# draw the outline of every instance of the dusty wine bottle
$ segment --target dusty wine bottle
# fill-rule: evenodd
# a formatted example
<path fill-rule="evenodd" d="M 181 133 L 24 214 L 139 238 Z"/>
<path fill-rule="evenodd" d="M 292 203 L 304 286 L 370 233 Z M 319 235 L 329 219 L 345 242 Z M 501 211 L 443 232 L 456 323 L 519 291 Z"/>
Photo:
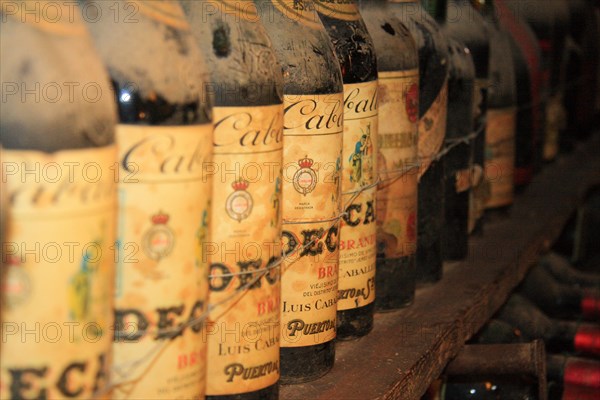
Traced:
<path fill-rule="evenodd" d="M 581 288 L 576 286 L 565 284 L 556 280 L 548 271 L 541 266 L 536 266 L 529 273 L 522 282 L 520 290 L 525 296 L 531 300 L 545 312 L 551 316 L 565 318 L 582 317 L 588 320 L 600 320 L 600 294 L 597 290 Z"/>
<path fill-rule="evenodd" d="M 472 132 L 475 74 L 475 68 L 470 51 L 462 42 L 449 38 L 448 43 L 449 63 L 447 129 L 445 146 L 450 150 L 442 159 L 445 173 L 444 218 L 442 242 L 443 246 L 443 255 L 445 260 L 459 260 L 467 257 L 468 247 L 468 220 L 472 165 L 470 136 Z"/>
<path fill-rule="evenodd" d="M 527 21 L 536 34 L 541 49 L 542 87 L 542 99 L 544 103 L 545 114 L 544 119 L 544 139 L 540 142 L 541 148 L 537 150 L 544 161 L 552 161 L 558 152 L 559 131 L 565 120 L 564 110 L 561 98 L 563 92 L 559 91 L 563 54 L 564 41 L 566 34 L 564 20 L 560 28 L 561 10 L 566 11 L 560 1 L 526 0 L 505 0 L 504 3 L 518 16 Z"/>
<path fill-rule="evenodd" d="M 487 95 L 489 83 L 489 30 L 486 23 L 475 7 L 481 6 L 477 0 L 449 0 L 447 8 L 447 16 L 444 31 L 448 36 L 459 40 L 468 47 L 472 55 L 475 66 L 476 78 L 474 92 L 474 105 L 473 138 L 471 142 L 472 171 L 470 175 L 471 189 L 469 201 L 468 230 L 470 234 L 482 235 L 483 231 L 483 216 L 485 205 L 489 192 L 489 183 L 485 178 L 484 172 L 486 127 L 485 123 L 487 116 Z"/>
<path fill-rule="evenodd" d="M 443 206 L 444 180 L 443 163 L 437 156 L 443 145 L 446 132 L 447 106 L 447 79 L 448 69 L 447 42 L 434 19 L 421 5 L 418 0 L 389 0 L 391 11 L 409 30 L 417 46 L 419 54 L 419 128 L 418 132 L 419 172 L 417 224 L 418 228 L 416 266 L 416 275 L 417 283 L 427 284 L 442 279 L 442 233 L 444 214 Z M 431 3 L 431 10 L 434 15 L 439 15 L 442 20 L 446 7 L 445 1 L 439 0 Z"/>
<path fill-rule="evenodd" d="M 117 191 L 113 176 L 117 155 L 114 139 L 116 112 L 110 95 L 109 80 L 81 17 L 81 11 L 77 5 L 42 0 L 34 2 L 21 1 L 1 2 L 2 36 L 0 43 L 3 97 L 0 113 L 0 134 L 2 142 L 2 193 L 9 200 L 8 207 L 2 206 L 7 219 L 6 232 L 2 240 L 2 258 L 4 281 L 2 288 L 2 352 L 0 356 L 0 399 L 43 398 L 110 398 L 109 377 L 112 348 L 114 271 L 114 253 Z M 51 17 L 43 11 L 52 9 Z"/>
<path fill-rule="evenodd" d="M 547 316 L 531 302 L 518 294 L 513 294 L 497 314 L 497 318 L 509 323 L 520 330 L 523 334 L 532 339 L 543 339 L 548 350 L 555 352 L 568 352 L 596 356 L 600 355 L 600 327 L 594 324 L 552 319 Z"/>
<path fill-rule="evenodd" d="M 351 339 L 366 335 L 372 329 L 375 295 L 376 238 L 376 222 L 377 150 L 378 132 L 377 67 L 374 45 L 355 2 L 333 3 L 323 0 L 315 0 L 315 6 L 334 46 L 341 68 L 344 86 L 344 131 L 342 159 L 342 202 L 345 214 L 340 224 L 340 234 L 337 330 L 337 339 Z"/>
<path fill-rule="evenodd" d="M 281 269 L 281 383 L 298 383 L 316 379 L 329 371 L 333 366 L 335 350 L 339 248 L 339 219 L 341 212 L 340 172 L 341 168 L 343 124 L 343 83 L 339 64 L 332 45 L 311 1 L 298 2 L 291 0 L 254 0 L 257 6 L 284 74 L 284 114 L 283 147 L 284 177 L 282 186 L 283 250 L 284 257 Z"/>
<path fill-rule="evenodd" d="M 490 185 L 490 194 L 485 205 L 488 218 L 499 216 L 505 216 L 513 202 L 514 198 L 515 139 L 516 119 L 516 91 L 515 72 L 509 34 L 500 26 L 492 1 L 486 0 L 483 14 L 490 23 L 490 85 L 488 91 L 488 105 L 486 127 L 486 148 L 485 175 Z"/>
<path fill-rule="evenodd" d="M 580 271 L 573 267 L 567 259 L 556 253 L 549 253 L 540 260 L 539 264 L 549 272 L 554 277 L 556 281 L 569 285 L 574 285 L 583 288 L 600 288 L 600 274 L 588 273 Z"/>
<path fill-rule="evenodd" d="M 202 100 L 203 82 L 206 74 L 201 56 L 179 3 L 170 1 L 88 1 L 88 11 L 96 10 L 98 15 L 89 15 L 89 27 L 111 76 L 120 119 L 116 134 L 119 162 L 113 173 L 118 180 L 119 195 L 118 250 L 122 252 L 117 260 L 113 383 L 117 385 L 112 398 L 199 398 L 204 396 L 205 382 L 206 344 L 203 338 L 203 315 L 207 308 L 207 265 L 204 250 L 207 245 L 209 202 L 211 191 L 212 128 L 209 105 Z M 132 7 L 136 10 L 134 24 L 122 15 Z M 115 18 L 114 8 L 120 10 L 121 18 Z"/>
<path fill-rule="evenodd" d="M 208 337 L 207 399 L 278 399 L 280 323 L 279 322 L 280 278 L 277 263 L 280 259 L 283 128 L 282 75 L 269 39 L 261 23 L 253 1 L 203 0 L 182 3 L 210 73 L 210 82 L 206 88 L 214 94 L 213 113 L 214 122 L 213 163 L 221 170 L 213 180 L 210 238 L 215 247 L 208 254 L 209 266 L 210 316 L 211 333 Z M 259 368 L 264 372 L 248 374 Z M 228 334 L 242 328 L 240 334 Z"/>
<path fill-rule="evenodd" d="M 504 0 L 496 0 L 495 5 L 500 24 L 510 35 L 510 43 L 512 51 L 515 72 L 517 111 L 516 119 L 514 184 L 516 189 L 520 189 L 530 183 L 533 177 L 536 153 L 536 149 L 543 132 L 543 110 L 541 106 L 541 84 L 542 80 L 541 61 L 541 51 L 534 33 L 526 22 L 516 16 L 506 5 Z"/>
<path fill-rule="evenodd" d="M 562 355 L 557 355 L 551 354 L 547 356 L 546 365 L 549 392 L 547 397 L 551 400 L 557 399 L 568 400 L 588 400 L 597 399 L 600 388 L 600 362 L 588 359 Z"/>
<path fill-rule="evenodd" d="M 417 225 L 417 178 L 418 174 L 417 143 L 419 90 L 418 55 L 415 44 L 406 27 L 393 17 L 385 0 L 360 2 L 361 13 L 374 44 L 376 52 L 378 72 L 379 133 L 377 162 L 380 182 L 377 193 L 377 230 L 376 297 L 375 306 L 378 311 L 394 310 L 412 304 L 415 292 L 415 268 Z"/>

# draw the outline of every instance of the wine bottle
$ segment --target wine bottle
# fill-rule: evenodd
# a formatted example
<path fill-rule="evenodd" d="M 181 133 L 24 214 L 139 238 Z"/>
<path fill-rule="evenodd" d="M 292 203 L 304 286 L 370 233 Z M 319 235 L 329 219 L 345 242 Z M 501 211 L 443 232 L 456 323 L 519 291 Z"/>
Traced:
<path fill-rule="evenodd" d="M 211 0 L 182 2 L 183 6 L 210 73 L 210 82 L 207 88 L 214 95 L 213 110 L 214 125 L 213 162 L 221 171 L 213 181 L 210 217 L 210 239 L 217 246 L 208 254 L 209 270 L 209 288 L 210 322 L 213 333 L 208 336 L 207 399 L 278 399 L 280 323 L 279 322 L 280 278 L 277 264 L 280 260 L 282 159 L 283 141 L 283 77 L 270 42 L 252 1 L 236 2 L 225 0 Z M 262 368 L 264 373 L 247 376 L 254 368 Z M 235 331 L 243 327 L 240 335 L 222 334 Z"/>
<path fill-rule="evenodd" d="M 2 38 L 0 42 L 3 100 L 0 109 L 0 124 L 2 172 L 2 194 L 9 202 L 1 207 L 6 230 L 2 240 L 3 285 L 2 290 L 2 351 L 0 355 L 0 399 L 44 398 L 108 398 L 112 348 L 114 272 L 114 253 L 117 191 L 113 176 L 117 150 L 114 141 L 116 114 L 106 72 L 82 20 L 82 10 L 75 4 L 42 0 L 34 2 L 22 1 L 3 2 L 0 9 Z"/>
<path fill-rule="evenodd" d="M 521 343 L 532 340 L 521 332 L 522 331 L 507 322 L 497 319 L 491 319 L 476 335 L 473 340 L 473 342 L 483 344 L 498 344 Z"/>
<path fill-rule="evenodd" d="M 569 285 L 584 288 L 600 288 L 600 275 L 592 273 L 588 273 L 580 271 L 573 267 L 567 259 L 556 253 L 549 253 L 540 260 L 539 264 L 547 270 L 554 278 L 558 282 Z"/>
<path fill-rule="evenodd" d="M 596 70 L 598 66 L 598 28 L 592 3 L 585 0 L 575 0 L 566 2 L 569 7 L 570 27 L 570 34 L 567 40 L 569 53 L 569 57 L 566 69 L 566 84 L 564 100 L 564 104 L 567 114 L 568 137 L 581 139 L 586 138 L 590 133 L 593 126 L 594 104 L 594 96 L 596 85 Z"/>
<path fill-rule="evenodd" d="M 360 2 L 360 10 L 375 47 L 377 62 L 379 87 L 378 91 L 379 113 L 378 167 L 380 181 L 377 193 L 377 251 L 375 308 L 379 311 L 393 310 L 409 305 L 413 301 L 416 287 L 415 267 L 417 229 L 417 143 L 419 91 L 418 56 L 416 46 L 407 28 L 394 18 L 385 0 Z"/>
<path fill-rule="evenodd" d="M 419 54 L 419 124 L 418 147 L 420 167 L 419 171 L 417 224 L 418 228 L 416 270 L 417 282 L 423 284 L 437 282 L 442 277 L 442 233 L 444 214 L 443 206 L 444 180 L 443 163 L 437 156 L 443 145 L 446 132 L 447 104 L 447 82 L 448 66 L 447 43 L 436 22 L 421 5 L 418 0 L 389 0 L 394 15 L 408 28 L 416 43 Z M 445 1 L 438 1 L 433 3 L 432 13 L 443 16 L 446 6 Z"/>
<path fill-rule="evenodd" d="M 571 318 L 580 316 L 589 320 L 600 320 L 600 292 L 588 289 L 584 289 L 574 286 L 570 286 L 557 281 L 547 270 L 540 266 L 536 266 L 529 273 L 523 281 L 520 287 L 520 292 L 525 296 L 532 301 L 546 313 L 554 317 Z"/>
<path fill-rule="evenodd" d="M 515 160 L 514 183 L 516 190 L 526 186 L 533 178 L 536 150 L 539 146 L 538 143 L 542 136 L 543 122 L 542 116 L 544 111 L 541 107 L 541 51 L 534 33 L 528 25 L 514 14 L 506 5 L 504 0 L 496 0 L 495 5 L 500 24 L 512 36 L 510 41 L 513 57 L 517 90 L 516 94 L 517 104 L 515 148 Z"/>
<path fill-rule="evenodd" d="M 600 362 L 588 359 L 562 355 L 547 354 L 546 364 L 547 378 L 549 382 L 549 399 L 560 398 L 567 400 L 578 398 L 584 400 L 597 398 L 600 387 Z M 556 389 L 551 387 L 556 385 Z"/>
<path fill-rule="evenodd" d="M 442 159 L 444 164 L 445 176 L 445 212 L 443 236 L 443 254 L 445 260 L 461 260 L 467 256 L 468 248 L 468 222 L 472 164 L 471 151 L 469 136 L 472 132 L 475 77 L 475 68 L 470 50 L 463 43 L 448 37 L 449 70 L 448 85 L 448 103 L 446 145 L 449 151 Z"/>
<path fill-rule="evenodd" d="M 338 290 L 337 339 L 350 339 L 364 336 L 372 329 L 375 295 L 376 237 L 377 226 L 375 220 L 377 180 L 377 147 L 378 135 L 377 66 L 374 45 L 355 2 L 333 3 L 323 0 L 315 0 L 315 6 L 333 44 L 340 64 L 344 86 L 344 131 L 342 159 L 342 202 L 345 214 L 340 225 L 340 257 Z"/>
<path fill-rule="evenodd" d="M 552 161 L 558 152 L 558 145 L 559 131 L 564 123 L 564 109 L 562 105 L 560 86 L 561 67 L 563 63 L 563 49 L 566 33 L 563 19 L 563 27 L 559 30 L 561 15 L 565 10 L 561 1 L 525 0 L 505 0 L 505 4 L 518 16 L 527 21 L 536 34 L 541 49 L 542 73 L 542 99 L 545 100 L 544 137 L 540 151 L 542 159 L 546 161 Z"/>
<path fill-rule="evenodd" d="M 115 173 L 118 179 L 119 197 L 118 248 L 122 253 L 117 262 L 113 382 L 115 386 L 113 398 L 197 398 L 205 395 L 206 354 L 202 317 L 207 308 L 208 283 L 205 250 L 208 244 L 208 218 L 211 183 L 212 128 L 209 105 L 203 100 L 202 89 L 206 73 L 201 56 L 179 3 L 170 1 L 124 1 L 87 1 L 88 11 L 97 10 L 97 15 L 88 17 L 88 25 L 111 76 L 119 114 L 116 136 L 119 161 Z M 123 15 L 133 6 L 136 10 L 134 23 Z"/>
<path fill-rule="evenodd" d="M 548 349 L 557 352 L 568 352 L 596 356 L 600 356 L 600 327 L 594 324 L 557 320 L 549 318 L 531 302 L 518 294 L 513 294 L 495 317 L 511 324 L 529 338 L 544 340 Z"/>
<path fill-rule="evenodd" d="M 486 202 L 486 208 L 488 216 L 501 215 L 505 214 L 514 201 L 515 141 L 516 117 L 517 112 L 516 103 L 516 87 L 514 66 L 509 34 L 499 24 L 492 0 L 487 0 L 482 12 L 490 24 L 490 85 L 488 91 L 488 108 L 486 124 L 486 149 L 485 174 L 490 184 L 490 195 Z"/>
<path fill-rule="evenodd" d="M 471 188 L 469 198 L 468 233 L 481 234 L 483 231 L 483 222 L 482 217 L 486 200 L 489 190 L 489 184 L 485 178 L 483 171 L 485 156 L 485 122 L 487 114 L 487 92 L 489 84 L 489 34 L 487 25 L 481 15 L 473 6 L 481 7 L 479 1 L 459 0 L 449 0 L 447 8 L 447 17 L 444 26 L 444 33 L 464 43 L 469 49 L 473 58 L 476 76 L 474 92 L 473 128 L 473 138 L 471 142 L 471 155 L 473 166 L 470 174 Z"/>
<path fill-rule="evenodd" d="M 292 0 L 255 0 L 261 14 L 266 19 L 265 27 L 284 72 L 284 112 L 283 147 L 284 177 L 282 187 L 283 248 L 281 314 L 281 383 L 299 383 L 315 379 L 330 371 L 334 362 L 334 341 L 336 334 L 337 289 L 339 252 L 339 229 L 338 220 L 341 213 L 340 174 L 342 153 L 343 117 L 343 86 L 340 66 L 329 38 L 316 12 L 312 1 L 296 2 Z"/>

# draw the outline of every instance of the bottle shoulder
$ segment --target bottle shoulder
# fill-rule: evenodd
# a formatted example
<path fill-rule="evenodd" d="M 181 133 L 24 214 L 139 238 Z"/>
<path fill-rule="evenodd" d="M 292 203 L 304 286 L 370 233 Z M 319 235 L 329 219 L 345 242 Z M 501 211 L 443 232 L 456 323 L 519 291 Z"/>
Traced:
<path fill-rule="evenodd" d="M 332 45 L 323 25 L 320 21 L 311 1 L 302 4 L 308 7 L 302 11 L 284 9 L 279 3 L 290 6 L 291 1 L 274 1 L 256 1 L 263 25 L 272 42 L 274 51 L 283 71 L 284 89 L 284 94 L 316 94 L 339 93 L 343 92 L 343 85 L 340 66 Z"/>
<path fill-rule="evenodd" d="M 230 7 L 227 3 L 210 3 L 211 13 L 206 13 L 207 1 L 202 1 L 182 3 L 193 33 L 210 74 L 208 85 L 210 90 L 214 95 L 214 105 L 219 106 L 234 106 L 278 104 L 282 102 L 283 79 L 281 68 L 277 60 L 271 41 L 257 15 L 247 15 L 251 9 L 234 17 L 230 14 L 231 10 L 223 8 Z"/>
<path fill-rule="evenodd" d="M 396 71 L 417 69 L 419 65 L 418 52 L 415 41 L 406 27 L 395 17 L 390 13 L 386 4 L 376 3 L 371 5 L 367 4 L 361 6 L 361 14 L 374 43 L 379 71 Z"/>
<path fill-rule="evenodd" d="M 102 11 L 98 22 L 88 24 L 96 45 L 108 69 L 115 88 L 115 98 L 118 104 L 121 122 L 130 123 L 169 125 L 206 123 L 210 121 L 210 108 L 204 97 L 204 84 L 209 76 L 199 49 L 192 35 L 182 10 L 175 4 L 170 4 L 177 13 L 169 15 L 172 19 L 162 15 L 159 10 L 144 10 L 141 5 L 136 17 L 136 23 L 130 23 L 114 18 L 110 11 L 108 2 L 95 2 Z M 143 7 L 153 7 L 150 2 Z"/>
<path fill-rule="evenodd" d="M 2 72 L 3 90 L 5 97 L 0 108 L 0 135 L 4 149 L 33 150 L 51 153 L 62 150 L 105 146 L 113 143 L 116 114 L 107 73 L 82 22 L 70 23 L 62 21 L 50 24 L 44 30 L 31 21 L 25 22 L 18 17 L 8 17 L 2 23 L 2 39 L 0 43 L 0 68 Z M 16 91 L 12 95 L 8 91 L 11 87 Z"/>

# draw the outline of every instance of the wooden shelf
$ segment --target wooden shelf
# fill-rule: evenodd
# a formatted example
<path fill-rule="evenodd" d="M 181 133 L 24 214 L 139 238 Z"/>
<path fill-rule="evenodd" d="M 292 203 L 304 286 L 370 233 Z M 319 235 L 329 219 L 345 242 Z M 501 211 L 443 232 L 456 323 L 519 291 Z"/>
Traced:
<path fill-rule="evenodd" d="M 281 400 L 419 399 L 433 379 L 439 376 L 448 361 L 455 356 L 467 340 L 482 327 L 504 302 L 542 252 L 554 241 L 588 188 L 600 182 L 600 141 L 597 136 L 578 147 L 571 154 L 561 157 L 542 171 L 524 193 L 518 196 L 508 219 L 486 224 L 484 237 L 471 239 L 469 255 L 465 261 L 445 265 L 444 278 L 435 285 L 417 290 L 415 303 L 408 308 L 394 312 L 376 315 L 374 329 L 369 335 L 356 341 L 337 343 L 336 365 L 329 374 L 318 380 L 304 384 L 281 387 Z"/>

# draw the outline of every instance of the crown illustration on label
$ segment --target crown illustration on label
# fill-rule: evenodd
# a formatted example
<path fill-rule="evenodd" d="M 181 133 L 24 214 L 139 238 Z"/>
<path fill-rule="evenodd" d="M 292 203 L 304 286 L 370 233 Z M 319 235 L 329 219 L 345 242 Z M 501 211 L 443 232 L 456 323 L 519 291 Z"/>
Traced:
<path fill-rule="evenodd" d="M 314 163 L 313 159 L 309 159 L 306 155 L 305 158 L 302 159 L 298 161 L 299 166 L 302 168 L 310 168 L 313 164 Z"/>
<path fill-rule="evenodd" d="M 151 217 L 152 222 L 156 225 L 160 224 L 165 225 L 169 220 L 169 215 L 164 213 L 161 211 L 159 211 L 159 212 Z"/>
<path fill-rule="evenodd" d="M 244 190 L 245 190 L 248 188 L 249 184 L 249 182 L 240 177 L 231 184 L 231 185 L 235 191 Z"/>

